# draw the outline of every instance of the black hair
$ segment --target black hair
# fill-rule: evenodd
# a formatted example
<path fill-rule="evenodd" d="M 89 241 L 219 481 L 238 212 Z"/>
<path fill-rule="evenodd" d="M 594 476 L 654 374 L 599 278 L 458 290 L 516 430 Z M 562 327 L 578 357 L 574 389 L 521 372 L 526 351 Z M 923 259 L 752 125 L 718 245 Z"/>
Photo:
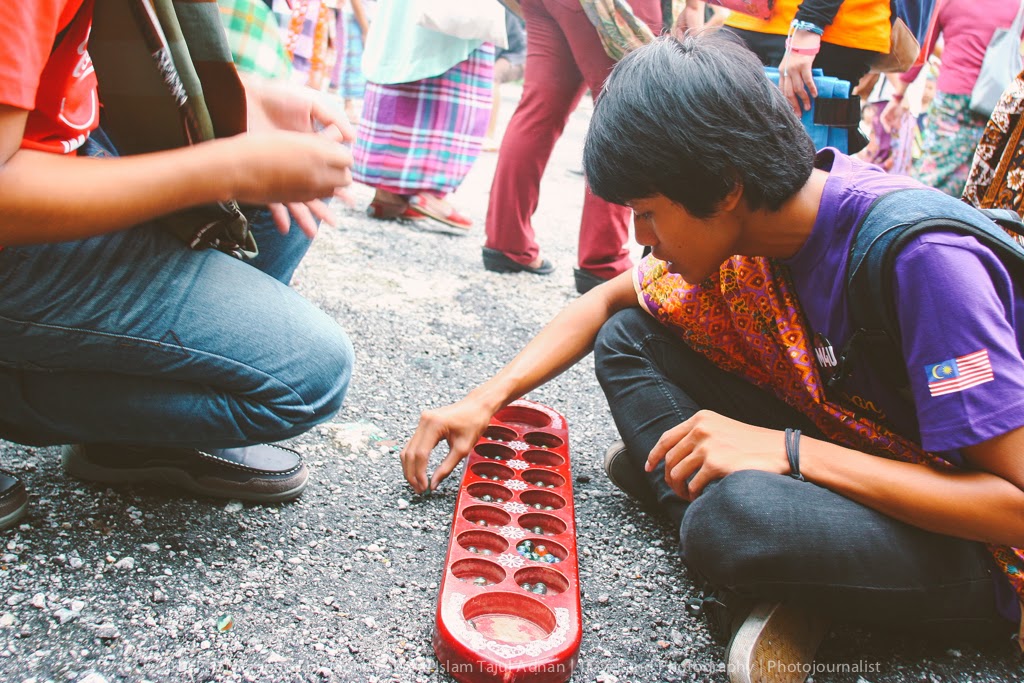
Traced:
<path fill-rule="evenodd" d="M 766 76 L 759 58 L 724 31 L 708 31 L 680 40 L 665 36 L 629 54 L 614 68 L 595 107 L 584 149 L 584 170 L 593 193 L 616 205 L 661 194 L 702 219 L 714 215 L 724 198 L 740 183 L 749 208 L 775 210 L 802 188 L 813 172 L 814 145 L 780 90 Z"/>

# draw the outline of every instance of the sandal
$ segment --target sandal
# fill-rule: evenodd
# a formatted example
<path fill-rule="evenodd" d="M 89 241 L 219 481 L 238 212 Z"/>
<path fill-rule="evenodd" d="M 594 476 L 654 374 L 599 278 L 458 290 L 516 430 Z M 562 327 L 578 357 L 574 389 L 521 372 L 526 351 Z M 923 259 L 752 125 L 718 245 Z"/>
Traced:
<path fill-rule="evenodd" d="M 456 234 L 463 235 L 468 233 L 473 224 L 472 220 L 460 213 L 444 200 L 425 192 L 421 192 L 410 197 L 408 202 L 410 211 L 417 213 L 421 216 L 431 219 L 451 229 L 440 228 L 440 231 L 449 234 Z"/>
<path fill-rule="evenodd" d="M 369 217 L 379 219 L 383 219 L 422 220 L 422 215 L 412 210 L 407 202 L 399 202 L 385 201 L 375 198 L 368 206 L 366 212 Z"/>

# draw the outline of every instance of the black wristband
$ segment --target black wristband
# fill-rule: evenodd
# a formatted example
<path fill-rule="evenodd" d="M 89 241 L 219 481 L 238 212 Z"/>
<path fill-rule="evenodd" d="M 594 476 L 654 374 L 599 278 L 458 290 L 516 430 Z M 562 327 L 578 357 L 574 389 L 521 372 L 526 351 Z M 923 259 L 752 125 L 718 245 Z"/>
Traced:
<path fill-rule="evenodd" d="M 790 468 L 789 476 L 799 481 L 806 481 L 805 477 L 800 473 L 799 462 L 799 441 L 801 433 L 798 429 L 787 428 L 785 431 L 785 448 Z"/>

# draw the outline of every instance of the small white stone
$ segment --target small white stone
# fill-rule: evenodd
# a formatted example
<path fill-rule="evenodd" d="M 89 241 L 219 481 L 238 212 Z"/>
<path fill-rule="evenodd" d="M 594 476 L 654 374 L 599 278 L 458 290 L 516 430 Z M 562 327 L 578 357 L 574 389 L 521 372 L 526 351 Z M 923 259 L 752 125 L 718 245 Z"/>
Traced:
<path fill-rule="evenodd" d="M 109 683 L 107 678 L 98 673 L 94 672 L 90 672 L 76 682 L 78 683 Z"/>
<path fill-rule="evenodd" d="M 15 622 L 15 618 L 13 614 L 9 612 L 0 615 L 0 628 L 7 628 L 12 626 Z"/>
<path fill-rule="evenodd" d="M 159 543 L 148 543 L 141 546 L 144 549 L 149 552 L 158 552 L 160 548 Z"/>
<path fill-rule="evenodd" d="M 125 557 L 117 561 L 114 565 L 115 568 L 120 569 L 125 569 L 130 570 L 135 568 L 135 562 L 134 558 L 129 556 L 130 557 Z"/>
<path fill-rule="evenodd" d="M 30 603 L 31 606 L 38 609 L 46 609 L 46 601 L 44 593 L 37 593 L 31 598 Z"/>
<path fill-rule="evenodd" d="M 244 508 L 244 504 L 240 501 L 236 500 L 232 500 L 227 503 L 224 508 L 224 511 L 228 513 L 236 513 L 242 511 Z"/>
<path fill-rule="evenodd" d="M 101 639 L 108 640 L 114 640 L 119 638 L 120 634 L 116 627 L 111 623 L 100 624 L 96 629 L 96 636 Z"/>
<path fill-rule="evenodd" d="M 80 613 L 75 611 L 63 608 L 60 608 L 54 612 L 54 617 L 57 619 L 58 623 L 62 625 L 78 617 Z"/>
<path fill-rule="evenodd" d="M 408 500 L 402 499 L 400 498 L 397 502 L 397 506 L 399 510 L 403 510 L 408 508 L 410 504 Z"/>
<path fill-rule="evenodd" d="M 288 661 L 287 658 L 277 654 L 276 652 L 271 651 L 271 652 L 266 661 L 268 663 L 282 663 Z"/>

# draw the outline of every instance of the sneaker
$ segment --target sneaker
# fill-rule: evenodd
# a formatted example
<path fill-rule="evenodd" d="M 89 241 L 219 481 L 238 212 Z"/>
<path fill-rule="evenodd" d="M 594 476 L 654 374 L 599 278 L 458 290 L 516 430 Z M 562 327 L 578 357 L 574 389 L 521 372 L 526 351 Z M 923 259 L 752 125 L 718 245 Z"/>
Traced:
<path fill-rule="evenodd" d="M 257 445 L 239 448 L 202 450 L 187 448 L 129 446 L 105 444 L 83 444 L 63 447 L 64 470 L 71 476 L 89 481 L 111 484 L 155 483 L 172 485 L 198 495 L 270 503 L 290 500 L 299 496 L 307 484 L 308 470 L 299 454 L 293 450 L 275 445 Z"/>
<path fill-rule="evenodd" d="M 28 504 L 28 496 L 24 485 L 20 479 L 7 471 L 0 470 L 0 531 L 8 529 L 16 525 L 26 512 Z"/>
<path fill-rule="evenodd" d="M 622 440 L 618 440 L 609 446 L 605 453 L 603 467 L 610 481 L 623 492 L 635 499 L 643 500 L 648 489 L 648 485 L 642 470 L 638 471 L 630 459 L 625 445 Z"/>
<path fill-rule="evenodd" d="M 780 603 L 761 603 L 754 606 L 750 613 L 738 628 L 726 652 L 727 669 L 730 683 L 803 683 L 813 669 L 814 654 L 827 632 L 828 622 L 825 617 L 788 604 Z"/>

